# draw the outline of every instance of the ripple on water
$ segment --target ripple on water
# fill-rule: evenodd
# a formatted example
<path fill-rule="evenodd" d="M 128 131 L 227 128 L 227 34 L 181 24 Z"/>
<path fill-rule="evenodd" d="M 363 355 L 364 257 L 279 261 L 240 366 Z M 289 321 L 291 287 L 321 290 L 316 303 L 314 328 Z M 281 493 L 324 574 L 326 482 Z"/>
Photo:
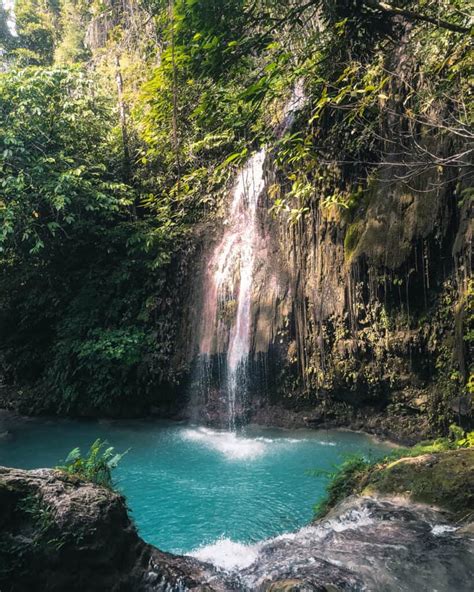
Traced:
<path fill-rule="evenodd" d="M 362 435 L 352 433 L 296 431 L 250 427 L 240 433 L 229 433 L 215 429 L 162 422 L 113 422 L 107 423 L 63 421 L 53 422 L 37 420 L 18 423 L 7 427 L 13 434 L 12 438 L 0 441 L 0 464 L 29 468 L 56 466 L 76 445 L 85 451 L 98 436 L 106 440 L 119 451 L 130 449 L 117 469 L 115 476 L 116 485 L 126 498 L 141 536 L 147 541 L 166 551 L 185 553 L 215 550 L 218 564 L 222 564 L 226 555 L 238 557 L 241 564 L 247 562 L 259 541 L 300 528 L 311 520 L 313 506 L 324 492 L 325 478 L 310 476 L 311 469 L 329 470 L 343 459 L 346 452 L 376 453 L 381 447 Z"/>

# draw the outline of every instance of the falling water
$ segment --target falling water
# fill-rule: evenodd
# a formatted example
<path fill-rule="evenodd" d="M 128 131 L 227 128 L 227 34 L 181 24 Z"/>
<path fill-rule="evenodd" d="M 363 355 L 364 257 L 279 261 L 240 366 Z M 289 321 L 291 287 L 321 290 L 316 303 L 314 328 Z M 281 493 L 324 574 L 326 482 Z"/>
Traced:
<path fill-rule="evenodd" d="M 252 329 L 252 291 L 256 254 L 263 239 L 260 233 L 257 213 L 260 198 L 265 188 L 264 170 L 265 152 L 263 148 L 252 155 L 240 172 L 232 192 L 232 198 L 228 219 L 224 222 L 225 228 L 222 238 L 212 252 L 206 271 L 204 304 L 200 343 L 200 368 L 208 368 L 204 374 L 208 375 L 212 356 L 225 357 L 224 379 L 222 383 L 225 387 L 228 427 L 234 431 L 239 411 L 239 405 L 243 402 L 248 387 Z M 275 135 L 280 136 L 291 127 L 296 112 L 304 105 L 305 98 L 302 80 L 298 81 L 289 100 L 283 109 L 281 124 L 275 128 Z"/>
<path fill-rule="evenodd" d="M 246 391 L 248 359 L 250 350 L 251 324 L 251 307 L 255 253 L 260 239 L 257 215 L 258 202 L 265 186 L 263 169 L 266 151 L 262 149 L 252 156 L 240 172 L 232 194 L 231 208 L 222 240 L 216 245 L 208 265 L 206 281 L 206 293 L 200 347 L 200 355 L 208 358 L 214 353 L 222 353 L 226 351 L 226 386 L 228 423 L 231 430 L 235 429 L 237 397 Z"/>

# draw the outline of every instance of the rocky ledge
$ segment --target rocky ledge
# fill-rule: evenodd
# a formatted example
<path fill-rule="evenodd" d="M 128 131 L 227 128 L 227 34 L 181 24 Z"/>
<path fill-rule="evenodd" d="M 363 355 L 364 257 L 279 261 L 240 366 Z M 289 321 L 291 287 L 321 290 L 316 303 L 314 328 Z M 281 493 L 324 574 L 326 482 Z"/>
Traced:
<path fill-rule="evenodd" d="M 247 547 L 248 560 L 229 574 L 192 558 L 174 556 L 160 551 L 141 540 L 128 516 L 124 499 L 116 493 L 53 470 L 28 471 L 0 468 L 0 590 L 11 592 L 41 591 L 96 592 L 185 592 L 189 591 L 294 592 L 434 592 L 471 592 L 474 565 L 473 493 L 474 449 L 468 449 L 404 459 L 376 468 L 357 485 L 357 493 L 341 502 L 325 517 L 298 531 Z"/>
<path fill-rule="evenodd" d="M 162 552 L 141 540 L 128 516 L 124 498 L 112 491 L 67 475 L 59 471 L 45 469 L 29 471 L 0 467 L 0 590 L 7 592 L 76 592 L 124 592 L 219 591 L 227 589 L 217 576 L 212 567 L 188 558 L 178 557 Z"/>
<path fill-rule="evenodd" d="M 323 519 L 293 534 L 283 535 L 261 545 L 256 561 L 241 571 L 240 576 L 247 589 L 263 592 L 422 592 L 470 592 L 472 588 L 472 571 L 474 567 L 474 541 L 467 528 L 452 524 L 449 515 L 426 505 L 407 504 L 405 500 L 354 496 L 345 500 Z"/>
<path fill-rule="evenodd" d="M 436 437 L 425 417 L 418 413 L 408 414 L 383 411 L 370 407 L 355 407 L 342 403 L 333 402 L 327 410 L 324 404 L 306 409 L 288 409 L 281 405 L 264 405 L 254 408 L 250 417 L 250 421 L 258 425 L 271 426 L 293 429 L 301 428 L 318 429 L 336 429 L 340 428 L 363 432 L 406 446 L 412 446 L 421 440 Z"/>

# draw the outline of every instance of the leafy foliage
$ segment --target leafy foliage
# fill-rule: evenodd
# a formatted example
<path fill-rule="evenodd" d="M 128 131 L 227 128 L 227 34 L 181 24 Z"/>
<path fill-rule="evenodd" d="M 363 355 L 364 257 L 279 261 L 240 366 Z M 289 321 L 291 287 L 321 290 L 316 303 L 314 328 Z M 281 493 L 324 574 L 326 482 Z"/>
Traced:
<path fill-rule="evenodd" d="M 97 439 L 91 446 L 87 454 L 83 457 L 79 448 L 74 448 L 68 455 L 63 465 L 56 467 L 69 474 L 102 486 L 112 488 L 112 472 L 117 466 L 123 457 L 128 451 L 119 454 L 114 452 L 114 447 L 107 447 L 107 443 Z"/>
<path fill-rule="evenodd" d="M 67 237 L 71 227 L 77 227 L 95 215 L 125 212 L 130 203 L 131 189 L 114 180 L 113 162 L 107 158 L 107 134 L 111 128 L 111 111 L 106 99 L 93 91 L 96 82 L 79 69 L 56 69 L 52 70 L 26 69 L 17 73 L 3 74 L 0 78 L 0 95 L 1 99 L 0 168 L 2 179 L 0 190 L 0 248 L 5 252 L 16 245 L 32 254 L 38 253 L 58 234 Z"/>
<path fill-rule="evenodd" d="M 0 78 L 0 370 L 4 381 L 27 394 L 27 407 L 82 414 L 140 412 L 181 380 L 184 364 L 176 354 L 178 327 L 183 320 L 181 306 L 191 280 L 186 276 L 190 258 L 210 222 L 221 220 L 223 202 L 235 171 L 257 145 L 265 144 L 275 163 L 274 182 L 270 188 L 271 211 L 302 231 L 306 218 L 319 210 L 329 210 L 348 223 L 346 246 L 348 258 L 356 252 L 363 217 L 378 168 L 391 154 L 393 143 L 399 143 L 400 158 L 407 160 L 416 144 L 421 170 L 464 166 L 461 150 L 472 109 L 466 73 L 469 67 L 469 37 L 456 31 L 467 27 L 468 0 L 433 4 L 424 0 L 388 4 L 365 0 L 300 2 L 296 0 L 129 0 L 122 2 L 71 0 L 17 0 L 15 6 L 17 37 L 1 21 L 0 40 L 3 73 Z M 296 83 L 303 84 L 307 100 L 287 134 L 280 135 L 282 108 Z M 414 59 L 407 61 L 407 77 L 392 71 L 389 59 L 401 38 Z M 456 148 L 448 158 L 423 147 L 443 140 L 454 131 L 450 141 Z M 416 166 L 406 171 L 410 180 L 421 172 Z M 397 9 L 406 9 L 419 15 L 401 17 Z M 454 28 L 441 26 L 447 20 Z"/>
<path fill-rule="evenodd" d="M 310 474 L 317 477 L 325 477 L 329 479 L 324 498 L 314 506 L 314 510 L 316 518 L 323 517 L 332 508 L 349 495 L 357 493 L 367 480 L 370 472 L 377 468 L 406 457 L 416 457 L 426 454 L 435 454 L 448 451 L 474 447 L 474 432 L 466 432 L 454 424 L 450 428 L 450 437 L 441 438 L 431 441 L 425 441 L 408 448 L 402 447 L 396 448 L 382 459 L 369 459 L 359 455 L 348 455 L 345 460 L 332 471 L 311 471 Z"/>
<path fill-rule="evenodd" d="M 256 122 L 257 111 L 252 103 L 251 60 L 235 52 L 244 18 L 241 0 L 227 0 L 223 2 L 208 2 L 180 0 L 175 3 L 171 14 L 160 13 L 164 46 L 160 56 L 160 65 L 144 85 L 132 116 L 139 121 L 138 131 L 143 142 L 142 162 L 158 172 L 154 182 L 155 193 L 167 192 L 173 200 L 173 208 L 179 212 L 184 220 L 193 220 L 215 209 L 217 200 L 221 195 L 219 191 L 225 185 L 228 178 L 226 167 L 237 162 L 228 156 L 245 149 L 245 136 L 250 125 Z M 151 208 L 157 207 L 156 199 L 153 195 L 149 202 Z"/>
<path fill-rule="evenodd" d="M 162 202 L 151 217 L 138 219 L 133 207 L 140 199 L 138 190 L 117 180 L 121 174 L 121 150 L 114 133 L 115 109 L 94 78 L 79 67 L 52 69 L 31 68 L 0 75 L 0 169 L 2 173 L 0 188 L 0 324 L 3 336 L 0 359 L 5 379 L 19 385 L 33 385 L 41 395 L 26 404 L 30 409 L 36 405 L 71 412 L 80 405 L 91 414 L 96 409 L 113 409 L 115 402 L 137 395 L 136 406 L 141 407 L 154 381 L 172 375 L 169 366 L 157 363 L 171 355 L 174 321 L 167 316 L 178 299 L 170 298 L 164 284 L 172 251 L 177 250 L 185 228 L 177 227 L 167 204 Z M 157 337 L 162 340 L 160 348 L 155 346 Z M 166 305 L 154 296 L 160 293 Z"/>
<path fill-rule="evenodd" d="M 371 462 L 360 456 L 355 455 L 349 457 L 333 472 L 322 471 L 312 472 L 313 476 L 327 476 L 330 480 L 326 489 L 326 496 L 314 506 L 315 515 L 318 517 L 324 516 L 329 510 L 353 492 L 360 479 L 371 465 Z"/>

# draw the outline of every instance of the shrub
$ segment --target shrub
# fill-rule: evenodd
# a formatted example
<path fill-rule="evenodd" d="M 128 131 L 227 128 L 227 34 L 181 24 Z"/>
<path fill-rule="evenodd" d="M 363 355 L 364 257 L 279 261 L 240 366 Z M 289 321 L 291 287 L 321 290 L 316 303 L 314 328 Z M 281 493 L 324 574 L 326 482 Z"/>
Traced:
<path fill-rule="evenodd" d="M 399 447 L 383 458 L 369 460 L 359 455 L 348 456 L 341 465 L 336 466 L 334 471 L 315 470 L 309 473 L 314 476 L 324 476 L 329 477 L 329 482 L 326 488 L 325 496 L 314 507 L 315 517 L 320 518 L 327 514 L 329 510 L 346 497 L 360 490 L 360 485 L 375 467 L 380 467 L 404 457 L 414 457 L 426 454 L 435 454 L 457 449 L 474 447 L 474 432 L 466 432 L 454 424 L 450 428 L 451 438 L 441 438 L 431 441 L 423 441 L 410 448 Z"/>
<path fill-rule="evenodd" d="M 320 517 L 324 516 L 333 507 L 353 492 L 360 479 L 374 462 L 364 458 L 364 457 L 357 455 L 347 457 L 341 465 L 336 467 L 335 471 L 312 471 L 313 476 L 329 476 L 330 480 L 327 486 L 325 495 L 322 500 L 314 506 L 315 516 Z"/>
<path fill-rule="evenodd" d="M 86 456 L 82 456 L 80 448 L 75 448 L 68 454 L 64 465 L 56 467 L 60 470 L 85 480 L 105 487 L 112 488 L 112 471 L 118 464 L 128 450 L 123 453 L 119 454 L 115 452 L 113 447 L 107 447 L 107 443 L 97 439 L 91 446 Z"/>

